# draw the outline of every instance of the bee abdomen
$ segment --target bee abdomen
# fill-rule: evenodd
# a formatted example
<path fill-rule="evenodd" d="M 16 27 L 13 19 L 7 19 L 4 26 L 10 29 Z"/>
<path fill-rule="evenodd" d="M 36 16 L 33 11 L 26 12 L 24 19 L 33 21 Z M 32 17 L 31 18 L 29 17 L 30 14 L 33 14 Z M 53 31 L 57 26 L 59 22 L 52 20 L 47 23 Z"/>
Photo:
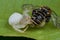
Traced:
<path fill-rule="evenodd" d="M 36 24 L 40 24 L 43 20 L 44 18 L 39 12 L 38 14 L 38 9 L 36 9 L 32 11 L 32 19 Z"/>
<path fill-rule="evenodd" d="M 43 23 L 42 22 L 44 19 L 46 23 L 47 22 L 50 20 L 51 15 L 49 11 L 51 11 L 44 7 L 41 8 L 35 9 L 32 11 L 32 20 L 37 24 Z"/>

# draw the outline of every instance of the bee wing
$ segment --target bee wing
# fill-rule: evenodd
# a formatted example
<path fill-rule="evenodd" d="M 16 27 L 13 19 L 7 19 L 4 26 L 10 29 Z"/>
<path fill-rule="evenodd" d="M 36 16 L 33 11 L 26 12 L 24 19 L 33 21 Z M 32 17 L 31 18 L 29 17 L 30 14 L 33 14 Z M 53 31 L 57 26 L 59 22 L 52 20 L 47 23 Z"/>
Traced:
<path fill-rule="evenodd" d="M 31 4 L 25 4 L 21 7 L 25 10 L 26 9 L 33 9 L 35 7 Z"/>
<path fill-rule="evenodd" d="M 30 15 L 31 17 L 31 13 L 34 7 L 32 4 L 23 4 L 22 7 L 24 16 L 25 15 Z"/>
<path fill-rule="evenodd" d="M 60 25 L 60 19 L 58 15 L 53 11 L 51 17 L 52 21 L 54 25 L 55 26 L 59 27 Z"/>

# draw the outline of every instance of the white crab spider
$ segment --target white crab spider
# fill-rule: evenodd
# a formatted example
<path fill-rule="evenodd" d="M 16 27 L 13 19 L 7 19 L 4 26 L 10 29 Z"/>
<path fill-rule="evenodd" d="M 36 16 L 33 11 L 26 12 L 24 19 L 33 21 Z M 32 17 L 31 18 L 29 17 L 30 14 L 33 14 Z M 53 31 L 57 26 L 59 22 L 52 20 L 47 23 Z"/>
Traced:
<path fill-rule="evenodd" d="M 10 16 L 8 21 L 11 26 L 17 31 L 21 32 L 22 33 L 27 30 L 28 26 L 26 25 L 31 23 L 30 20 L 30 16 L 28 14 L 29 10 L 24 10 L 23 14 L 21 14 L 17 12 L 15 12 Z M 26 28 L 23 30 L 21 30 L 21 28 Z"/>
<path fill-rule="evenodd" d="M 30 19 L 30 15 L 29 17 L 28 12 L 33 11 L 32 9 L 31 11 L 32 7 L 30 4 L 30 6 L 26 5 L 24 5 L 23 8 L 24 9 L 23 14 L 21 14 L 17 12 L 15 12 L 10 16 L 8 21 L 11 26 L 17 31 L 21 32 L 22 33 L 27 30 L 28 26 L 26 25 L 30 24 L 34 24 L 33 23 L 37 25 L 38 25 L 34 20 L 33 21 L 31 17 Z M 51 18 L 55 26 L 59 26 L 60 24 L 60 22 L 57 22 L 60 20 L 54 12 L 52 11 L 54 13 L 51 14 Z M 38 26 L 43 27 L 45 25 L 46 21 L 46 19 L 44 19 L 42 23 L 40 20 L 41 24 Z M 22 30 L 21 31 L 22 28 L 26 28 Z M 44 17 L 47 15 L 43 16 Z M 29 8 L 28 9 L 28 7 L 29 7 Z M 43 8 L 44 8 L 44 7 L 43 6 Z M 35 13 L 35 12 L 34 11 L 34 13 Z M 49 11 L 49 13 L 50 13 L 50 12 Z M 33 15 L 32 14 L 32 16 L 33 16 Z M 42 15 L 41 16 L 42 18 Z M 37 17 L 36 16 L 36 18 L 37 18 Z M 47 18 L 47 20 L 48 20 L 48 19 Z"/>

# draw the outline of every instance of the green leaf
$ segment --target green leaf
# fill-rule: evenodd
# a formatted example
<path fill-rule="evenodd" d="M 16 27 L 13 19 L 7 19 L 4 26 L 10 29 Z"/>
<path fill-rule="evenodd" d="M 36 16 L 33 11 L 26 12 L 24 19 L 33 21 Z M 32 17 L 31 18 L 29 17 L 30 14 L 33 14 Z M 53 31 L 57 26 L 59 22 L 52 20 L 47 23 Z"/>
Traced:
<path fill-rule="evenodd" d="M 18 12 L 22 13 L 22 9 L 23 11 L 22 6 L 24 4 L 32 4 L 36 6 L 45 6 L 46 5 L 56 12 L 59 16 L 60 14 L 59 15 L 60 11 L 60 0 L 0 0 L 0 35 L 5 36 L 22 36 L 27 37 L 34 38 L 38 40 L 60 40 L 60 29 L 55 27 L 52 23 L 52 22 L 47 23 L 43 28 L 39 27 L 41 28 L 34 28 L 36 27 L 32 28 L 28 28 L 28 30 L 24 33 L 20 33 L 14 30 L 8 23 L 8 19 L 10 15 L 14 12 Z"/>

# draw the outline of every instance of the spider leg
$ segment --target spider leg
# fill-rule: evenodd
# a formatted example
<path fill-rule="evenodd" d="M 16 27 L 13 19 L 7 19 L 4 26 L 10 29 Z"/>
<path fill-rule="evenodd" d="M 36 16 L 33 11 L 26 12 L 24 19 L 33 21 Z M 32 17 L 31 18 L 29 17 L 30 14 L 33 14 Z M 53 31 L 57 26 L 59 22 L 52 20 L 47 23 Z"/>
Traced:
<path fill-rule="evenodd" d="M 13 27 L 15 30 L 21 33 L 24 33 L 28 28 L 28 26 L 26 26 L 22 31 L 21 28 L 19 28 Z"/>

